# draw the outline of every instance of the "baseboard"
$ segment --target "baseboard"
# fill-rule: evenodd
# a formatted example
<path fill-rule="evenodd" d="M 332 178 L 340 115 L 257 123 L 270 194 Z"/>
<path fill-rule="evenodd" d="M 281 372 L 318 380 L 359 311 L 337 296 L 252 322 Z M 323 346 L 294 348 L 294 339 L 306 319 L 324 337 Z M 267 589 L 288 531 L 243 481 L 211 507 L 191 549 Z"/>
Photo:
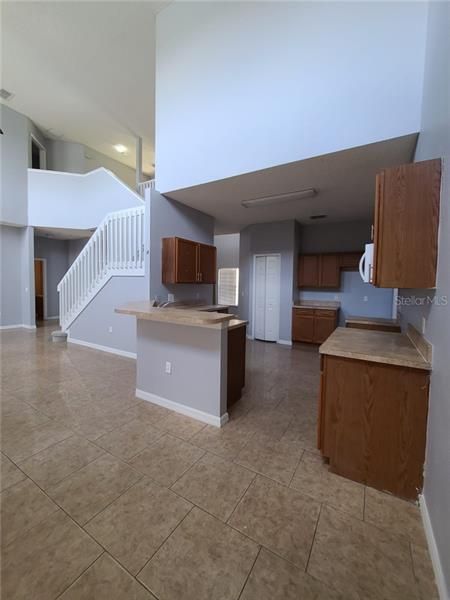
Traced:
<path fill-rule="evenodd" d="M 0 326 L 0 330 L 24 329 L 34 330 L 36 329 L 36 325 L 16 324 L 13 325 L 10 325 Z"/>
<path fill-rule="evenodd" d="M 44 318 L 45 321 L 50 320 L 55 320 L 59 319 L 59 315 L 55 315 L 57 316 L 48 316 Z"/>
<path fill-rule="evenodd" d="M 210 414 L 167 399 L 145 391 L 144 390 L 136 389 L 136 397 L 153 403 L 190 417 L 216 427 L 221 427 L 227 423 L 229 419 L 228 413 L 226 413 L 220 417 L 215 416 Z"/>
<path fill-rule="evenodd" d="M 254 340 L 254 336 L 249 334 L 248 335 L 247 333 L 246 338 L 250 340 Z"/>
<path fill-rule="evenodd" d="M 101 345 L 73 338 L 71 338 L 69 334 L 67 339 L 68 343 L 73 343 L 73 344 L 82 346 L 97 350 L 116 355 L 129 358 L 136 359 L 136 353 L 131 352 L 122 350 L 115 348 Z"/>
<path fill-rule="evenodd" d="M 440 600 L 450 600 L 450 597 L 447 588 L 444 576 L 444 572 L 435 538 L 429 513 L 424 495 L 420 495 L 420 511 L 428 545 L 428 547 L 437 585 Z"/>
<path fill-rule="evenodd" d="M 277 339 L 277 343 L 281 345 L 292 346 L 292 341 L 290 340 L 279 339 L 278 341 Z"/>

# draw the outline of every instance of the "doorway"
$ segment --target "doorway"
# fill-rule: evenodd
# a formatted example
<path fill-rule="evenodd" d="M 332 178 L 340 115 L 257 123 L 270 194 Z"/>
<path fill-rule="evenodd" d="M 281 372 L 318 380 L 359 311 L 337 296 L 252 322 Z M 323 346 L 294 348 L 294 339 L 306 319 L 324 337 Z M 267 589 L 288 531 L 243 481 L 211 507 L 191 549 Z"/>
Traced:
<path fill-rule="evenodd" d="M 31 133 L 30 137 L 31 145 L 31 168 L 36 169 L 46 169 L 46 149 Z"/>
<path fill-rule="evenodd" d="M 38 258 L 34 260 L 35 297 L 35 314 L 36 322 L 43 321 L 46 317 L 46 263 L 45 259 L 40 259 Z"/>
<path fill-rule="evenodd" d="M 281 258 L 279 254 L 268 254 L 266 255 L 255 255 L 254 260 L 254 323 L 253 327 L 255 339 L 266 341 L 277 342 L 279 338 L 280 298 L 280 284 Z"/>

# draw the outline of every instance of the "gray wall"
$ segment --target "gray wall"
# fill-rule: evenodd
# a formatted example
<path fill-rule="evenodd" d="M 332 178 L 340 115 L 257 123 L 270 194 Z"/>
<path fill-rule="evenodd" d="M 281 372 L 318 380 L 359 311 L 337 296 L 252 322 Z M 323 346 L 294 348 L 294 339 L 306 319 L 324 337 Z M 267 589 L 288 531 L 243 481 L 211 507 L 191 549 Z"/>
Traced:
<path fill-rule="evenodd" d="M 148 286 L 144 277 L 113 277 L 109 281 L 87 306 L 70 327 L 70 338 L 126 352 L 136 353 L 136 321 L 135 317 L 115 313 L 115 309 L 129 302 L 145 300 L 148 296 Z M 111 326 L 112 332 L 108 331 Z"/>
<path fill-rule="evenodd" d="M 137 388 L 160 397 L 218 417 L 226 413 L 227 330 L 211 329 L 138 320 L 138 343 Z M 172 362 L 172 371 L 170 375 L 165 373 L 165 361 Z"/>
<path fill-rule="evenodd" d="M 255 254 L 275 253 L 281 255 L 280 321 L 279 336 L 281 340 L 291 340 L 291 330 L 293 291 L 294 265 L 294 256 L 296 244 L 296 224 L 294 220 L 280 222 L 251 225 L 242 230 L 240 236 L 240 270 L 239 317 L 250 321 L 248 331 L 252 331 L 253 308 L 252 304 L 253 286 L 253 258 Z"/>
<path fill-rule="evenodd" d="M 425 71 L 422 122 L 415 159 L 416 161 L 444 157 L 440 213 L 438 270 L 436 290 L 399 290 L 405 302 L 411 302 L 413 306 L 401 305 L 403 323 L 412 322 L 420 331 L 425 318 L 425 337 L 433 344 L 433 366 L 430 389 L 427 444 L 424 484 L 424 496 L 428 510 L 445 580 L 445 597 L 450 597 L 450 434 L 450 374 L 449 370 L 450 342 L 450 148 L 450 69 L 449 65 L 450 47 L 450 4 L 446 2 L 431 2 L 429 6 L 428 37 Z"/>
<path fill-rule="evenodd" d="M 80 239 L 72 239 L 67 241 L 68 253 L 68 266 L 70 267 L 79 254 L 86 244 L 90 238 L 82 238 Z"/>
<path fill-rule="evenodd" d="M 161 280 L 162 265 L 161 238 L 176 236 L 208 244 L 213 244 L 214 232 L 214 219 L 210 216 L 174 201 L 166 198 L 152 189 L 150 201 L 150 298 L 158 297 L 160 301 L 167 301 L 168 292 L 174 294 L 176 300 L 202 300 L 208 303 L 213 302 L 213 285 L 201 284 L 186 284 L 164 285 Z"/>
<path fill-rule="evenodd" d="M 39 258 L 46 259 L 45 273 L 46 281 L 46 318 L 59 317 L 59 295 L 57 291 L 57 286 L 69 268 L 68 253 L 68 241 L 36 236 L 34 239 L 34 252 L 35 258 Z"/>
<path fill-rule="evenodd" d="M 129 186 L 134 190 L 136 186 L 136 174 L 134 169 L 95 150 L 80 143 L 57 140 L 48 140 L 48 157 L 47 168 L 51 170 L 74 173 L 85 173 L 103 167 L 110 170 Z"/>
<path fill-rule="evenodd" d="M 346 316 L 350 315 L 392 318 L 393 293 L 392 289 L 382 289 L 363 282 L 358 272 L 352 271 L 348 272 L 342 272 L 340 289 L 330 291 L 295 289 L 294 298 L 308 300 L 336 300 L 341 302 L 340 319 L 340 325 L 344 325 Z M 370 235 L 371 223 L 359 221 L 301 226 L 299 233 L 299 252 L 304 253 L 312 253 L 358 251 L 363 253 L 365 243 L 370 242 Z"/>
<path fill-rule="evenodd" d="M 33 258 L 33 228 L 27 227 L 11 227 L 0 224 L 0 326 L 25 325 L 34 326 L 34 281 Z"/>
<path fill-rule="evenodd" d="M 217 248 L 217 268 L 239 268 L 239 244 L 240 236 L 239 232 L 234 234 L 226 234 L 214 236 L 214 244 Z"/>

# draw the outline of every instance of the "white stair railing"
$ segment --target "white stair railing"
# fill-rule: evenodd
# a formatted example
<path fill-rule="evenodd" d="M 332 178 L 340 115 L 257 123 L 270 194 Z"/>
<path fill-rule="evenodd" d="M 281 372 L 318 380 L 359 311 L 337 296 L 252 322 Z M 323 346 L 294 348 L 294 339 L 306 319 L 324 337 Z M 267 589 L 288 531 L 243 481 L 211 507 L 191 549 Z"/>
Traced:
<path fill-rule="evenodd" d="M 66 330 L 85 307 L 100 290 L 112 276 L 143 276 L 145 271 L 145 227 L 144 223 L 145 207 L 141 206 L 111 213 L 107 215 L 97 228 L 83 249 L 58 285 L 60 313 L 60 323 L 62 330 Z"/>
<path fill-rule="evenodd" d="M 139 194 L 143 197 L 145 196 L 145 190 L 148 189 L 155 189 L 155 181 L 153 178 L 152 180 L 148 180 L 143 182 L 140 182 L 137 187 L 138 188 L 137 190 Z"/>

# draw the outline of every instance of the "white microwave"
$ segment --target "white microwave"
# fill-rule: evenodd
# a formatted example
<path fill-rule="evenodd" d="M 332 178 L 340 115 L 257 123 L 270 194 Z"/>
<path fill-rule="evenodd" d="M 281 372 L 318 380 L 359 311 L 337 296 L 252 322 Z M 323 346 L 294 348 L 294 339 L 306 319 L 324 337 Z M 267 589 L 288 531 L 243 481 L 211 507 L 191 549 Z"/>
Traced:
<path fill-rule="evenodd" d="M 367 283 L 373 283 L 373 273 L 374 251 L 374 243 L 370 243 L 365 245 L 365 251 L 360 260 L 359 266 L 359 270 L 362 280 Z"/>

